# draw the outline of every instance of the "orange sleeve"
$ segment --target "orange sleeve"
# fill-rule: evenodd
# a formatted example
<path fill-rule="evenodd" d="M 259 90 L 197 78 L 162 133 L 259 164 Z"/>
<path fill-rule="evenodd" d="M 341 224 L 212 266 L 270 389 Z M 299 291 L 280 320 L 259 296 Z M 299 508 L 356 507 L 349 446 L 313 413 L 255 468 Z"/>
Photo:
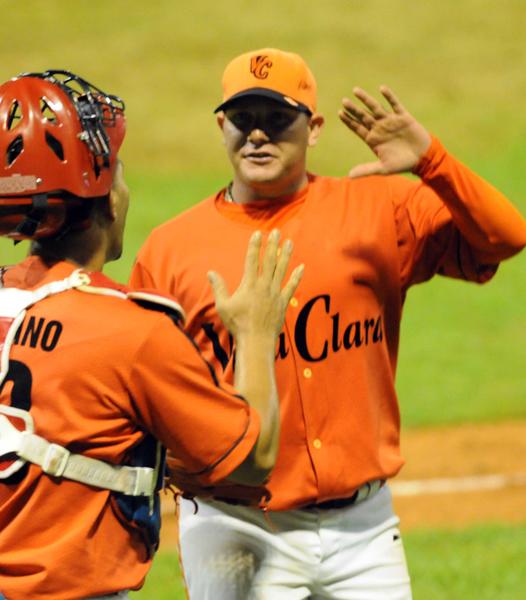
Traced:
<path fill-rule="evenodd" d="M 435 274 L 483 283 L 489 280 L 495 273 L 499 262 L 519 252 L 526 244 L 526 222 L 520 214 L 503 195 L 461 163 L 449 155 L 437 139 L 433 137 L 431 146 L 415 169 L 415 173 L 421 177 L 421 181 L 415 182 L 403 177 L 388 177 L 390 195 L 394 205 L 402 288 L 407 289 L 410 285 L 428 280 Z"/>
<path fill-rule="evenodd" d="M 257 412 L 229 385 L 218 380 L 213 369 L 205 360 L 191 339 L 167 318 L 163 316 L 140 349 L 131 373 L 130 390 L 138 418 L 171 452 L 188 473 L 198 475 L 202 485 L 211 485 L 225 478 L 243 462 L 253 447 L 259 434 L 259 418 Z"/>
<path fill-rule="evenodd" d="M 128 285 L 133 289 L 150 288 L 156 288 L 156 283 L 153 278 L 149 271 L 140 260 L 140 254 L 136 259 L 133 265 Z M 141 249 L 141 253 L 145 250 Z"/>
<path fill-rule="evenodd" d="M 139 250 L 132 268 L 128 284 L 133 289 L 140 289 L 145 288 L 154 289 L 173 296 L 177 287 L 175 281 L 177 266 L 188 261 L 187 256 L 177 256 L 178 249 L 176 245 L 171 249 L 165 236 L 153 233 L 149 236 Z M 183 307 L 188 313 L 193 307 Z M 160 245 L 158 239 L 164 240 Z M 176 297 L 176 301 L 181 301 Z"/>
<path fill-rule="evenodd" d="M 495 264 L 519 252 L 526 244 L 526 221 L 505 196 L 448 153 L 437 139 L 433 138 L 430 147 L 413 172 L 420 177 L 425 184 L 434 190 L 451 213 L 455 225 L 473 249 L 474 255 L 480 263 Z"/>
<path fill-rule="evenodd" d="M 400 267 L 401 288 L 405 290 L 412 285 L 427 281 L 436 274 L 454 278 L 483 283 L 489 280 L 497 270 L 497 265 L 483 263 L 478 260 L 471 246 L 456 226 L 449 210 L 434 191 L 422 182 L 414 182 L 402 177 L 389 178 L 391 199 L 393 199 Z"/>

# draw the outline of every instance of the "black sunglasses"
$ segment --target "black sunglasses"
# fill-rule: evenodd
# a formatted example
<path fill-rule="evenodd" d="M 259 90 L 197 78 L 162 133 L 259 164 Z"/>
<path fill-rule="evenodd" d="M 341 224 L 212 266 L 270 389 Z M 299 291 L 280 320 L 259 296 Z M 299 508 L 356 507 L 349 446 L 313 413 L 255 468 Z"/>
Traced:
<path fill-rule="evenodd" d="M 235 127 L 246 135 L 255 129 L 260 129 L 269 134 L 277 134 L 282 132 L 294 123 L 301 112 L 296 110 L 278 107 L 264 110 L 238 107 L 225 110 L 225 116 Z"/>

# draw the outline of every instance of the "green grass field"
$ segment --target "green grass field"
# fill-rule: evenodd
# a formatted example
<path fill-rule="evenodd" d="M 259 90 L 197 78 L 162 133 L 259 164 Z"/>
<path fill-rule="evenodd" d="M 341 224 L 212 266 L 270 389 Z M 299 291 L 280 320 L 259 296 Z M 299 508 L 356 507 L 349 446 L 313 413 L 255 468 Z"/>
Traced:
<path fill-rule="evenodd" d="M 212 112 L 221 95 L 219 80 L 225 63 L 238 53 L 255 47 L 274 46 L 303 53 L 318 79 L 320 109 L 327 119 L 323 136 L 310 159 L 311 171 L 342 175 L 358 161 L 369 160 L 369 152 L 339 124 L 336 114 L 341 97 L 350 94 L 355 84 L 374 91 L 382 83 L 390 84 L 410 110 L 437 135 L 455 154 L 496 185 L 526 214 L 526 45 L 523 40 L 526 5 L 522 0 L 431 0 L 417 4 L 401 0 L 330 0 L 308 4 L 299 0 L 269 0 L 261 4 L 240 0 L 219 4 L 210 0 L 187 4 L 163 0 L 152 3 L 129 0 L 70 2 L 60 0 L 11 2 L 0 0 L 3 17 L 0 23 L 0 77 L 1 81 L 22 71 L 68 67 L 126 100 L 129 131 L 122 154 L 132 195 L 124 256 L 120 262 L 108 266 L 107 273 L 125 282 L 135 254 L 151 228 L 228 182 L 228 167 Z M 493 282 L 481 287 L 438 279 L 410 291 L 405 308 L 397 383 L 404 427 L 526 418 L 526 337 L 526 257 L 525 253 L 502 266 Z M 517 600 L 525 596 L 526 578 L 522 565 L 526 542 L 526 528 L 503 525 L 454 531 L 419 530 L 404 535 L 417 600 Z M 132 597 L 153 600 L 183 599 L 175 555 L 161 550 L 143 590 Z M 0 265 L 23 257 L 27 247 L 0 240 Z"/>

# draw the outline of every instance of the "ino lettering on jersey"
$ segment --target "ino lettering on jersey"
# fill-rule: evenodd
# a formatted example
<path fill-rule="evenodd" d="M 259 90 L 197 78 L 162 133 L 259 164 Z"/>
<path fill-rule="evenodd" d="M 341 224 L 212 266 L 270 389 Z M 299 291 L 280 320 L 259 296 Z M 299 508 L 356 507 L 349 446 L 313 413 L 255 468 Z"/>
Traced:
<path fill-rule="evenodd" d="M 18 330 L 14 339 L 14 344 L 16 344 L 33 348 L 39 347 L 46 352 L 52 351 L 57 345 L 63 330 L 63 326 L 59 321 L 53 320 L 46 321 L 44 318 L 38 318 L 33 316 L 25 320 Z"/>
<path fill-rule="evenodd" d="M 256 78 L 261 79 L 266 79 L 269 74 L 269 70 L 272 66 L 272 61 L 265 55 L 258 55 L 251 58 L 250 67 L 250 71 Z"/>
<path fill-rule="evenodd" d="M 326 359 L 330 352 L 335 353 L 345 351 L 379 343 L 383 340 L 383 324 L 381 315 L 355 320 L 347 323 L 343 321 L 339 312 L 331 313 L 331 299 L 329 294 L 322 294 L 311 299 L 301 309 L 295 322 L 293 343 L 302 359 L 309 362 L 318 362 Z M 213 323 L 203 323 L 202 328 L 212 344 L 215 357 L 225 369 L 233 353 L 233 337 L 229 336 L 228 349 L 222 346 Z M 290 351 L 287 338 L 283 331 L 279 336 L 276 360 L 285 359 Z M 308 332 L 317 329 L 323 328 L 327 333 L 324 341 L 315 346 L 312 342 L 308 342 Z M 326 317 L 320 321 L 318 312 L 316 322 L 313 316 L 314 310 L 319 311 L 320 307 Z"/>

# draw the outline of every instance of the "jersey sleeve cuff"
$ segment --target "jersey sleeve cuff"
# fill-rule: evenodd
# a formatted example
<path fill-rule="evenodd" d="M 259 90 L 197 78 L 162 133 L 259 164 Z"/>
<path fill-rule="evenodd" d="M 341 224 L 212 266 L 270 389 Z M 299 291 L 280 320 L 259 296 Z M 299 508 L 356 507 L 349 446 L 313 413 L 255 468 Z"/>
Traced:
<path fill-rule="evenodd" d="M 213 485 L 227 478 L 236 469 L 241 465 L 253 448 L 258 438 L 260 431 L 260 421 L 259 414 L 253 408 L 249 407 L 248 424 L 243 436 L 212 466 L 207 469 L 205 473 L 199 475 L 200 482 L 204 485 Z"/>
<path fill-rule="evenodd" d="M 440 165 L 447 153 L 446 149 L 438 139 L 438 138 L 431 134 L 431 143 L 425 154 L 420 159 L 412 171 L 412 173 L 424 180 L 432 175 L 434 172 Z"/>

